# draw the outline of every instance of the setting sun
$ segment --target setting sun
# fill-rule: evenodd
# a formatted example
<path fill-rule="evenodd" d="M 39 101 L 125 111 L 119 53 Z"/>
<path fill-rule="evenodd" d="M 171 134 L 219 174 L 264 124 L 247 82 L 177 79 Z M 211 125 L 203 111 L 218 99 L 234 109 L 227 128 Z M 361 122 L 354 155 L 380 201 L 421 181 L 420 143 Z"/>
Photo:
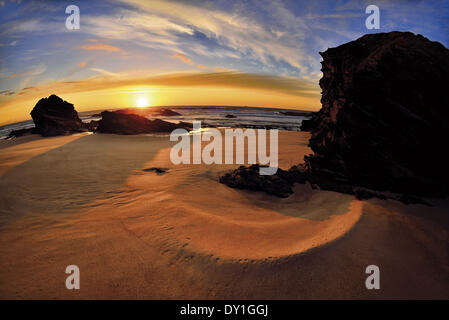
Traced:
<path fill-rule="evenodd" d="M 149 106 L 149 101 L 147 97 L 141 97 L 137 99 L 137 107 L 139 107 L 140 108 Z"/>

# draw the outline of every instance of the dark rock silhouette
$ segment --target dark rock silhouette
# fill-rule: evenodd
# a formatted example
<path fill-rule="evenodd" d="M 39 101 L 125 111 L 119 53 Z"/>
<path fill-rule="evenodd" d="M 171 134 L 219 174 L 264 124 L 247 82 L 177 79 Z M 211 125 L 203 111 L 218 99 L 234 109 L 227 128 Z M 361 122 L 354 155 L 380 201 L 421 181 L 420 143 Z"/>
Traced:
<path fill-rule="evenodd" d="M 127 134 L 127 135 L 136 134 L 162 132 L 170 132 L 178 128 L 190 129 L 184 124 L 176 124 L 157 119 L 151 120 L 141 116 L 133 114 L 129 114 L 121 112 L 115 112 L 105 111 L 101 113 L 102 119 L 100 120 L 96 132 L 104 133 Z"/>
<path fill-rule="evenodd" d="M 311 118 L 302 120 L 300 128 L 302 132 L 303 131 L 310 132 L 316 125 L 314 123 L 313 119 L 315 112 L 310 114 Z"/>
<path fill-rule="evenodd" d="M 167 116 L 165 117 L 174 116 L 180 116 L 181 114 L 172 110 L 167 108 L 155 107 L 147 107 L 143 108 L 127 108 L 116 110 L 113 112 L 128 114 L 133 114 L 145 117 L 150 116 Z"/>
<path fill-rule="evenodd" d="M 296 168 L 286 171 L 279 168 L 275 175 L 259 175 L 259 165 L 255 164 L 249 167 L 241 166 L 237 169 L 227 173 L 219 179 L 220 183 L 224 184 L 232 188 L 242 189 L 246 189 L 265 192 L 280 197 L 287 197 L 293 193 L 293 184 L 300 181 L 305 182 L 305 180 L 302 180 L 303 176 L 298 175 Z"/>
<path fill-rule="evenodd" d="M 337 190 L 345 186 L 361 186 L 376 190 L 386 190 L 401 193 L 419 195 L 435 195 L 447 193 L 449 154 L 441 143 L 449 138 L 449 50 L 439 43 L 408 32 L 392 32 L 366 35 L 356 40 L 321 53 L 323 77 L 320 81 L 322 92 L 322 109 L 312 117 L 311 138 L 309 144 L 314 154 L 305 158 L 305 169 L 322 189 Z"/>
<path fill-rule="evenodd" d="M 353 194 L 362 199 L 373 197 L 386 198 L 385 194 L 404 203 L 421 202 L 420 196 L 441 196 L 448 194 L 449 156 L 446 147 L 449 136 L 449 50 L 439 43 L 409 32 L 392 32 L 366 35 L 356 40 L 328 50 L 321 54 L 323 58 L 322 67 L 323 77 L 320 81 L 322 92 L 322 109 L 313 115 L 311 119 L 303 121 L 302 130 L 312 131 L 309 145 L 315 153 L 304 158 L 305 163 L 292 168 L 287 172 L 301 183 L 307 181 L 315 188 Z M 241 175 L 235 182 L 241 188 L 255 189 L 256 177 L 239 174 L 245 171 L 241 168 L 228 175 L 232 176 Z"/>
<path fill-rule="evenodd" d="M 311 116 L 312 112 L 294 111 L 280 111 L 279 113 L 283 115 L 290 116 L 299 116 L 306 117 Z"/>
<path fill-rule="evenodd" d="M 7 139 L 30 135 L 34 133 L 34 128 L 28 128 L 24 129 L 20 129 L 11 131 L 8 136 Z"/>
<path fill-rule="evenodd" d="M 161 116 L 180 116 L 181 114 L 170 109 L 160 108 L 161 109 L 157 109 L 154 111 L 154 115 Z"/>
<path fill-rule="evenodd" d="M 236 116 L 231 114 L 228 114 L 224 117 L 229 118 L 238 118 Z"/>
<path fill-rule="evenodd" d="M 193 129 L 193 123 L 183 122 L 185 121 L 179 121 L 177 125 L 181 128 L 190 129 L 188 130 Z"/>
<path fill-rule="evenodd" d="M 49 136 L 68 135 L 73 133 L 87 131 L 83 126 L 83 124 L 72 104 L 55 95 L 52 95 L 47 98 L 41 98 L 30 113 L 35 125 L 33 133 L 41 134 L 43 136 Z"/>
<path fill-rule="evenodd" d="M 99 124 L 100 120 L 91 120 L 90 122 L 84 123 L 83 122 L 83 127 L 89 131 L 94 132 L 96 132 L 97 128 Z"/>
<path fill-rule="evenodd" d="M 148 172 L 154 172 L 158 175 L 162 175 L 166 173 L 169 169 L 165 168 L 152 167 L 150 168 L 146 168 L 141 171 Z"/>

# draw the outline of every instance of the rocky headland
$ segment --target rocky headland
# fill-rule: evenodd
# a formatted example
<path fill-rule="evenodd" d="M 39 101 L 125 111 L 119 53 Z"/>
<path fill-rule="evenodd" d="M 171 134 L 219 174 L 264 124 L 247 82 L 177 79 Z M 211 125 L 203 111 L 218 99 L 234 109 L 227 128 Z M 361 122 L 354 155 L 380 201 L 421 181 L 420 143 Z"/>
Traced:
<path fill-rule="evenodd" d="M 398 199 L 411 199 L 416 196 L 442 196 L 448 193 L 449 164 L 449 154 L 444 146 L 449 137 L 449 66 L 449 50 L 439 43 L 409 32 L 391 32 L 366 35 L 358 39 L 320 53 L 323 58 L 322 65 L 323 76 L 319 83 L 322 90 L 322 108 L 305 123 L 303 129 L 311 132 L 310 147 L 315 153 L 304 158 L 304 163 L 295 167 L 300 182 L 305 180 L 321 189 L 356 194 L 361 198 L 382 196 L 381 192 L 392 192 L 400 195 Z M 233 181 L 227 181 L 229 186 L 233 186 Z"/>

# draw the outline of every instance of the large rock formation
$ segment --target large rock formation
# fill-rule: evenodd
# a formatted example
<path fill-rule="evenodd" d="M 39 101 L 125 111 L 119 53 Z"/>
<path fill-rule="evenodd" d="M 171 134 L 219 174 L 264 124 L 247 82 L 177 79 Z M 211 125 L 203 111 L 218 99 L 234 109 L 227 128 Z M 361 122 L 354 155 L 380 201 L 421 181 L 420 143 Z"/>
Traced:
<path fill-rule="evenodd" d="M 392 32 L 366 35 L 356 40 L 328 50 L 321 54 L 323 58 L 322 66 L 323 76 L 319 83 L 322 89 L 322 109 L 312 117 L 310 146 L 315 154 L 305 158 L 305 170 L 314 183 L 325 189 L 350 191 L 352 186 L 361 186 L 376 190 L 387 190 L 400 193 L 419 195 L 440 195 L 448 192 L 448 172 L 449 154 L 446 146 L 449 136 L 449 50 L 439 43 L 408 32 Z"/>
<path fill-rule="evenodd" d="M 185 123 L 176 124 L 158 119 L 150 120 L 144 117 L 134 114 L 130 114 L 119 111 L 113 112 L 105 111 L 101 113 L 102 119 L 100 120 L 96 131 L 102 133 L 127 134 L 127 135 L 134 134 L 161 132 L 170 132 L 178 128 L 182 128 L 189 129 L 189 125 Z"/>
<path fill-rule="evenodd" d="M 73 105 L 55 95 L 52 95 L 47 98 L 41 98 L 30 113 L 36 127 L 31 132 L 39 134 L 43 136 L 47 136 L 68 135 L 77 132 L 86 131 Z"/>
<path fill-rule="evenodd" d="M 380 197 L 388 196 L 407 203 L 420 201 L 419 196 L 441 196 L 449 193 L 449 153 L 446 146 L 449 136 L 449 50 L 439 43 L 430 41 L 422 36 L 406 32 L 392 32 L 366 35 L 356 40 L 321 53 L 323 77 L 320 81 L 322 92 L 322 109 L 313 115 L 311 119 L 303 121 L 302 130 L 312 131 L 309 145 L 315 154 L 304 157 L 305 163 L 288 170 L 289 176 L 301 183 L 308 181 L 316 188 L 354 194 L 359 198 Z M 251 176 L 249 182 L 241 181 L 247 177 L 240 173 L 251 170 L 241 168 L 227 175 L 228 184 L 238 184 L 240 188 L 256 189 L 251 182 L 255 179 Z"/>

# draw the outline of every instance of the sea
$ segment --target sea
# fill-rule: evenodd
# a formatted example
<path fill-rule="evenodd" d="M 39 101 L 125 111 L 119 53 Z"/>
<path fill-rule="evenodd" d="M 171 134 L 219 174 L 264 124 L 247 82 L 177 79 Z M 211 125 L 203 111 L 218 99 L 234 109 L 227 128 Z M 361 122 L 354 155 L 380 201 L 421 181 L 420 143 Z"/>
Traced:
<path fill-rule="evenodd" d="M 293 112 L 308 113 L 308 111 L 286 109 L 255 107 L 199 106 L 165 106 L 161 108 L 169 109 L 181 114 L 178 116 L 168 116 L 170 117 L 159 116 L 147 117 L 150 119 L 158 118 L 159 119 L 176 123 L 180 121 L 191 122 L 195 120 L 201 121 L 203 127 L 236 128 L 276 129 L 294 131 L 300 131 L 302 120 L 310 118 L 310 116 L 300 115 L 286 115 L 281 112 Z M 28 120 L 16 123 L 0 126 L 0 139 L 6 139 L 11 131 L 28 128 L 33 128 L 34 124 L 32 120 Z M 86 112 L 80 112 L 79 115 L 83 122 L 102 119 L 96 115 L 105 109 Z"/>

